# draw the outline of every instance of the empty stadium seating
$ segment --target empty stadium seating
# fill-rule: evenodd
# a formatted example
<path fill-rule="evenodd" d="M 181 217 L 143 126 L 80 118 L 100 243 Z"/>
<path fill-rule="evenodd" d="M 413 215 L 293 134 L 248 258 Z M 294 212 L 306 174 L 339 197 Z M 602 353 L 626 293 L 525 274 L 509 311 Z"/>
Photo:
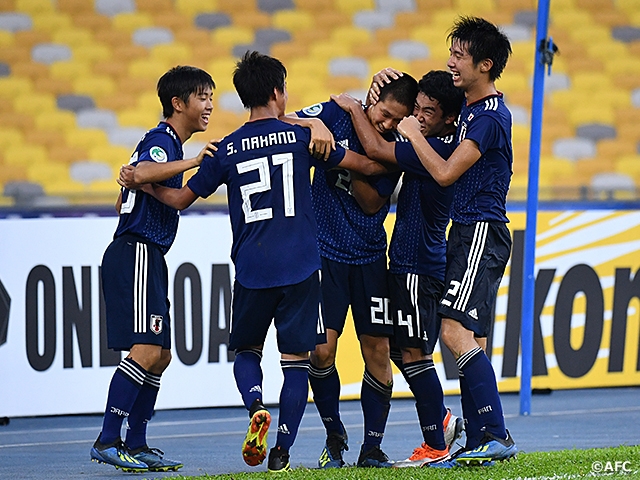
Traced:
<path fill-rule="evenodd" d="M 175 64 L 192 64 L 207 69 L 216 80 L 215 109 L 208 132 L 195 135 L 188 148 L 195 150 L 209 138 L 220 138 L 244 122 L 246 114 L 234 91 L 231 76 L 236 59 L 250 48 L 279 57 L 288 68 L 289 110 L 298 109 L 343 90 L 363 95 L 374 72 L 389 65 L 418 77 L 432 68 L 446 69 L 447 50 L 446 35 L 454 18 L 460 14 L 481 15 L 502 26 L 512 41 L 513 55 L 498 84 L 514 114 L 514 177 L 511 198 L 521 198 L 527 183 L 532 76 L 534 68 L 536 1 L 525 0 L 0 0 L 0 155 L 0 193 L 13 181 L 40 185 L 44 194 L 94 201 L 114 198 L 118 186 L 106 176 L 126 161 L 139 136 L 160 119 L 160 106 L 154 90 L 158 76 Z M 636 192 L 640 183 L 640 2 L 623 0 L 553 0 L 551 6 L 549 34 L 561 48 L 546 83 L 540 179 L 541 189 L 563 186 L 592 188 L 599 193 L 612 186 L 621 190 L 623 199 Z"/>

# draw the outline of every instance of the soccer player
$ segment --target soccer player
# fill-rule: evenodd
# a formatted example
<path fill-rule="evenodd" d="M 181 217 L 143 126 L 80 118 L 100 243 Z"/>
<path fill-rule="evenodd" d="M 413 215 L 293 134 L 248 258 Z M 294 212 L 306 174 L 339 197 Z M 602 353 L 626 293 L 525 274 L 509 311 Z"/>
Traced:
<path fill-rule="evenodd" d="M 256 52 L 247 52 L 237 64 L 233 77 L 234 85 L 245 107 L 250 109 L 250 120 L 221 141 L 214 156 L 204 160 L 198 172 L 179 190 L 154 185 L 144 187 L 160 200 L 180 210 L 189 206 L 199 197 L 207 197 L 222 184 L 226 184 L 233 237 L 231 256 L 236 268 L 229 348 L 235 350 L 234 374 L 238 389 L 251 419 L 243 447 L 243 458 L 248 465 L 257 466 L 266 459 L 267 435 L 272 417 L 262 403 L 262 372 L 260 364 L 264 342 L 270 323 L 274 320 L 284 379 L 279 401 L 280 411 L 276 444 L 269 452 L 268 471 L 285 471 L 290 469 L 289 451 L 294 442 L 307 401 L 309 353 L 319 341 L 324 341 L 324 327 L 320 313 L 320 260 L 316 238 L 317 228 L 311 204 L 310 167 L 328 168 L 336 167 L 357 169 L 366 175 L 387 171 L 378 164 L 340 147 L 330 152 L 327 161 L 316 160 L 309 152 L 310 134 L 308 129 L 282 122 L 277 118 L 284 115 L 287 101 L 286 70 L 279 60 Z"/>
<path fill-rule="evenodd" d="M 160 450 L 148 447 L 146 440 L 146 426 L 153 413 L 162 375 L 171 360 L 167 267 L 164 256 L 174 241 L 178 224 L 178 212 L 142 192 L 123 188 L 116 204 L 119 215 L 119 222 L 113 240 L 104 253 L 101 272 L 107 319 L 108 347 L 117 350 L 128 350 L 129 354 L 118 366 L 110 383 L 102 429 L 90 452 L 92 459 L 128 471 L 167 471 L 181 468 L 183 463 L 164 458 Z M 200 164 L 212 145 L 207 145 L 194 159 L 183 159 L 182 145 L 196 132 L 206 130 L 212 110 L 212 93 L 214 82 L 208 73 L 195 67 L 179 66 L 168 71 L 158 80 L 157 89 L 165 120 L 144 135 L 130 159 L 132 174 L 137 182 L 158 181 L 174 189 L 182 187 L 182 173 Z M 125 444 L 121 439 L 121 426 L 126 417 L 128 425 Z"/>
<path fill-rule="evenodd" d="M 405 171 L 398 199 L 396 220 L 389 250 L 389 286 L 394 325 L 393 345 L 401 350 L 401 357 L 397 363 L 416 399 L 416 407 L 424 441 L 407 460 L 394 463 L 395 467 L 421 466 L 449 459 L 449 448 L 462 431 L 462 420 L 454 416 L 444 407 L 442 387 L 435 370 L 432 354 L 439 335 L 441 319 L 437 314 L 438 303 L 443 293 L 446 258 L 446 230 L 453 193 L 453 186 L 441 187 L 424 168 L 411 144 L 407 140 L 389 143 L 381 139 L 366 120 L 359 102 L 348 95 L 331 97 L 351 115 L 360 139 L 369 158 L 383 162 L 395 164 Z M 419 80 L 414 114 L 420 125 L 421 134 L 443 158 L 448 158 L 455 148 L 454 138 L 455 124 L 463 99 L 463 92 L 454 86 L 451 74 L 444 71 L 431 71 Z M 387 73 L 396 76 L 400 73 L 391 69 L 376 75 L 380 82 L 388 81 Z"/>
<path fill-rule="evenodd" d="M 358 178 L 348 171 L 327 171 L 315 169 L 312 187 L 313 206 L 318 223 L 318 241 L 322 263 L 322 290 L 327 338 L 327 343 L 318 345 L 312 355 L 309 375 L 315 403 L 326 430 L 327 438 L 318 463 L 321 468 L 338 468 L 344 465 L 343 452 L 348 449 L 347 433 L 340 419 L 339 404 L 340 382 L 335 363 L 338 339 L 343 330 L 348 309 L 350 305 L 365 365 L 361 391 L 361 401 L 364 418 L 364 439 L 357 462 L 359 467 L 388 467 L 392 464 L 380 447 L 384 433 L 389 410 L 392 391 L 392 373 L 389 355 L 389 338 L 393 333 L 393 325 L 388 309 L 388 290 L 386 278 L 386 234 L 383 224 L 389 210 L 389 198 L 393 192 L 400 176 L 399 172 L 363 180 Z M 366 118 L 378 135 L 385 135 L 391 141 L 398 122 L 413 111 L 417 90 L 417 81 L 406 74 L 382 87 L 379 102 L 365 110 Z M 364 152 L 350 118 L 334 101 L 312 105 L 294 114 L 301 118 L 319 118 L 330 130 L 338 144 L 358 153 Z M 373 187 L 363 196 L 354 185 L 364 181 Z"/>
<path fill-rule="evenodd" d="M 440 303 L 439 313 L 442 317 L 442 339 L 456 359 L 460 374 L 461 401 L 466 424 L 467 446 L 455 459 L 460 464 L 486 464 L 494 460 L 503 460 L 515 456 L 518 450 L 506 428 L 494 370 L 483 349 L 492 326 L 492 310 L 495 304 L 499 284 L 510 255 L 511 239 L 507 226 L 506 199 L 512 173 L 511 115 L 495 85 L 505 66 L 511 51 L 509 40 L 496 26 L 483 19 L 475 17 L 461 17 L 455 23 L 449 35 L 450 56 L 447 64 L 453 75 L 454 83 L 466 93 L 456 134 L 456 149 L 446 162 L 421 135 L 420 125 L 415 117 L 408 117 L 399 124 L 399 130 L 413 145 L 422 163 L 440 185 L 447 186 L 456 182 L 451 214 L 452 222 L 447 247 L 446 291 Z"/>

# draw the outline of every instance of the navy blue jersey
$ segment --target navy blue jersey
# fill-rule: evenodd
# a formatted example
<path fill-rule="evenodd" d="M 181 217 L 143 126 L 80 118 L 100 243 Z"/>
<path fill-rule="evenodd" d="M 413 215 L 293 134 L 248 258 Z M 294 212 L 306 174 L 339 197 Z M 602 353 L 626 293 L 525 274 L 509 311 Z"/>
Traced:
<path fill-rule="evenodd" d="M 159 246 L 165 255 L 173 243 L 177 232 L 179 216 L 178 211 L 160 202 L 151 196 L 141 191 L 132 191 L 122 188 L 122 205 L 120 211 L 119 223 L 114 236 L 116 238 L 124 234 L 133 234 Z M 160 122 L 158 126 L 148 131 L 140 140 L 131 158 L 129 163 L 134 166 L 143 161 L 151 161 L 160 163 L 183 159 L 182 143 L 174 129 L 167 122 Z M 173 188 L 181 188 L 184 175 L 180 174 L 158 184 Z"/>
<path fill-rule="evenodd" d="M 236 267 L 236 279 L 243 287 L 253 289 L 277 287 L 296 284 L 304 280 L 321 267 L 316 239 L 317 227 L 311 203 L 310 170 L 312 165 L 323 168 L 334 168 L 344 157 L 345 149 L 337 148 L 326 162 L 316 160 L 309 154 L 310 130 L 287 124 L 276 119 L 263 119 L 247 123 L 223 139 L 213 157 L 205 157 L 198 172 L 188 181 L 189 188 L 200 197 L 209 197 L 222 183 L 226 184 L 233 239 L 231 257 Z"/>
<path fill-rule="evenodd" d="M 321 255 L 326 258 L 343 263 L 363 265 L 371 263 L 381 258 L 386 254 L 387 238 L 383 224 L 389 210 L 389 201 L 374 215 L 365 214 L 351 193 L 351 175 L 349 171 L 340 169 L 329 171 L 316 169 L 313 176 L 312 189 L 313 206 L 318 223 L 318 243 Z M 331 101 L 313 105 L 297 112 L 298 117 L 319 117 L 331 132 L 339 145 L 360 154 L 365 154 L 356 132 L 349 114 L 341 109 L 335 102 Z M 381 196 L 391 196 L 400 177 L 400 172 L 385 175 L 370 177 L 369 181 Z M 395 136 L 389 135 L 386 140 L 395 140 Z"/>
<path fill-rule="evenodd" d="M 449 221 L 449 213 L 454 191 L 454 186 L 443 187 L 438 184 L 423 166 L 411 143 L 397 141 L 395 148 L 395 156 L 401 169 L 405 171 L 401 189 L 398 197 L 396 221 L 389 249 L 389 272 L 395 274 L 411 274 L 428 275 L 443 281 L 446 267 L 446 228 Z M 455 148 L 454 135 L 441 138 L 435 137 L 426 138 L 428 142 L 441 157 L 447 159 Z"/>
<path fill-rule="evenodd" d="M 489 96 L 470 105 L 463 104 L 457 131 L 457 143 L 459 144 L 465 139 L 471 139 L 477 144 L 482 156 L 457 180 L 452 210 L 452 220 L 467 225 L 482 221 L 509 222 L 506 213 L 506 199 L 512 173 L 513 154 L 512 149 L 512 117 L 500 94 Z"/>

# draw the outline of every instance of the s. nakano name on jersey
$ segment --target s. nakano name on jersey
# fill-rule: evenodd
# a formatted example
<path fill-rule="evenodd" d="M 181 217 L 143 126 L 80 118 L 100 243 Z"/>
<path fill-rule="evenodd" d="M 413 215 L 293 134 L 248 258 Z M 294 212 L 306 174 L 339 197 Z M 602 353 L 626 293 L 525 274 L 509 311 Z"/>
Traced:
<path fill-rule="evenodd" d="M 122 205 L 120 211 L 119 223 L 113 238 L 116 238 L 124 234 L 132 234 L 143 238 L 159 246 L 165 254 L 174 242 L 177 231 L 179 215 L 178 211 L 160 202 L 151 196 L 141 191 L 130 190 L 122 188 Z M 158 163 L 183 159 L 182 145 L 177 134 L 167 122 L 160 122 L 158 126 L 145 133 L 139 142 L 131 158 L 129 163 L 134 166 L 143 161 L 152 161 Z M 181 188 L 183 175 L 179 174 L 169 179 L 159 183 L 164 186 L 175 188 Z"/>
<path fill-rule="evenodd" d="M 351 176 L 348 170 L 340 170 L 324 171 L 316 169 L 314 173 L 312 188 L 313 205 L 318 223 L 318 243 L 321 255 L 331 260 L 351 264 L 370 264 L 386 254 L 387 238 L 383 225 L 389 210 L 389 201 L 374 215 L 366 215 L 351 194 Z M 350 115 L 332 101 L 312 105 L 295 113 L 300 117 L 305 118 L 312 117 L 321 119 L 334 136 L 336 144 L 360 154 L 365 154 L 353 125 Z M 381 196 L 391 196 L 400 176 L 400 172 L 370 178 L 370 182 Z M 394 138 L 390 137 L 386 139 L 393 142 Z"/>
<path fill-rule="evenodd" d="M 242 127 L 223 139 L 213 157 L 205 157 L 198 172 L 186 183 L 195 194 L 206 198 L 222 184 L 226 184 L 233 239 L 231 256 L 236 268 L 236 280 L 246 288 L 267 288 L 296 284 L 306 279 L 321 266 L 317 243 L 317 227 L 311 204 L 311 194 L 309 186 L 309 173 L 312 165 L 316 170 L 335 167 L 342 161 L 345 151 L 338 146 L 326 162 L 314 159 L 309 153 L 310 131 L 299 126 L 290 125 L 275 119 L 263 119 L 245 123 Z"/>

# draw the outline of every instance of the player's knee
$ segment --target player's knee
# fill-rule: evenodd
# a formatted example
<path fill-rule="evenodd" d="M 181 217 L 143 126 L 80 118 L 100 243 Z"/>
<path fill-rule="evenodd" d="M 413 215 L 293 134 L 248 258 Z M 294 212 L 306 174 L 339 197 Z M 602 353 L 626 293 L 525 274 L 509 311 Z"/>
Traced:
<path fill-rule="evenodd" d="M 326 368 L 334 364 L 335 362 L 336 353 L 334 349 L 330 348 L 326 344 L 322 345 L 317 345 L 315 351 L 311 353 L 310 357 L 311 363 L 315 366 L 319 368 Z"/>

